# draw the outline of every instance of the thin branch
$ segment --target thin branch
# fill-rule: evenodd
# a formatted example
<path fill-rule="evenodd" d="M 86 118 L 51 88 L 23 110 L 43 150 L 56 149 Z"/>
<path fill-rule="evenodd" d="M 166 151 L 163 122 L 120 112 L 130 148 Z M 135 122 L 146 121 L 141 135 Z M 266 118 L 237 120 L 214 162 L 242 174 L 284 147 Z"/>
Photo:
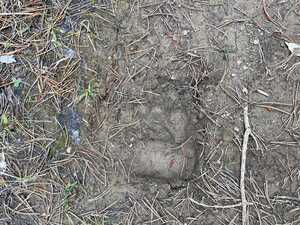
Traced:
<path fill-rule="evenodd" d="M 240 187 L 241 197 L 242 203 L 241 201 L 242 209 L 242 225 L 246 225 L 247 223 L 247 201 L 245 191 L 245 175 L 246 167 L 247 149 L 249 137 L 251 135 L 251 131 L 248 114 L 248 105 L 244 107 L 244 121 L 245 131 L 243 139 L 242 151 L 241 162 Z"/>
<path fill-rule="evenodd" d="M 201 203 L 197 201 L 192 198 L 189 198 L 190 201 L 195 204 L 202 207 L 207 208 L 222 209 L 228 209 L 242 206 L 242 203 L 233 204 L 229 205 L 209 205 L 202 203 Z M 249 205 L 252 203 L 247 203 L 245 204 Z"/>

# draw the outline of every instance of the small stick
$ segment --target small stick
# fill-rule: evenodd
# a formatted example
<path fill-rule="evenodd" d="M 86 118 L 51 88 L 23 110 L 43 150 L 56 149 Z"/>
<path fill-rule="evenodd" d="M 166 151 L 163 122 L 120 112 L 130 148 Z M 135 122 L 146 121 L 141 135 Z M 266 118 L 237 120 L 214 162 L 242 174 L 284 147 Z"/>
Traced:
<path fill-rule="evenodd" d="M 229 209 L 242 206 L 242 203 L 240 203 L 229 205 L 209 205 L 202 203 L 201 203 L 197 201 L 192 198 L 189 198 L 190 201 L 195 204 L 205 208 L 223 209 Z"/>
<path fill-rule="evenodd" d="M 243 139 L 242 152 L 241 160 L 240 187 L 241 197 L 242 203 L 241 201 L 242 209 L 242 225 L 246 225 L 247 223 L 247 205 L 248 205 L 245 192 L 245 177 L 246 165 L 247 149 L 249 137 L 251 135 L 251 131 L 248 114 L 248 105 L 244 107 L 244 121 L 245 131 Z"/>
<path fill-rule="evenodd" d="M 11 16 L 24 15 L 24 16 L 28 15 L 32 15 L 35 13 L 33 12 L 14 12 L 10 13 L 0 13 L 1 18 L 3 16 Z"/>
<path fill-rule="evenodd" d="M 262 9 L 265 17 L 268 21 L 272 22 L 275 26 L 286 29 L 285 27 L 284 27 L 279 23 L 272 18 L 268 12 L 266 8 L 267 8 L 266 0 L 262 0 Z"/>

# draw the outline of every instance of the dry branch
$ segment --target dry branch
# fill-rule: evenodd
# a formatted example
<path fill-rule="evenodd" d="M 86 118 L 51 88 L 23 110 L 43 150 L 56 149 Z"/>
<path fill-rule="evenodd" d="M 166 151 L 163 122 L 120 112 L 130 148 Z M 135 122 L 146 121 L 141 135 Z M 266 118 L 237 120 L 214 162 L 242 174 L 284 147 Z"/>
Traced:
<path fill-rule="evenodd" d="M 245 190 L 245 175 L 246 165 L 247 153 L 247 149 L 249 137 L 251 135 L 251 131 L 248 114 L 248 106 L 247 104 L 244 108 L 244 121 L 245 131 L 243 139 L 242 152 L 241 161 L 240 180 L 240 184 L 242 211 L 242 224 L 245 225 L 247 224 L 247 202 Z"/>

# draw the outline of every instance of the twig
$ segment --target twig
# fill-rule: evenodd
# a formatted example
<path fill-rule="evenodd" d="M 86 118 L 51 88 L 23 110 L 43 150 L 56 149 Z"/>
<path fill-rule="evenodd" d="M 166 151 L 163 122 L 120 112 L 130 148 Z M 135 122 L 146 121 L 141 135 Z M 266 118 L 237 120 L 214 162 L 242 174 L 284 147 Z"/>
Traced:
<path fill-rule="evenodd" d="M 229 205 L 209 205 L 202 203 L 201 203 L 197 201 L 192 198 L 189 198 L 190 201 L 195 204 L 201 206 L 205 208 L 223 209 L 229 209 L 242 206 L 242 203 L 240 203 Z M 250 203 L 245 203 L 248 204 Z"/>
<path fill-rule="evenodd" d="M 284 27 L 278 22 L 273 19 L 269 14 L 266 8 L 267 8 L 266 0 L 262 0 L 262 8 L 265 18 L 276 26 L 282 28 L 287 29 Z"/>
<path fill-rule="evenodd" d="M 242 203 L 241 201 L 242 209 L 242 225 L 246 225 L 247 223 L 247 201 L 245 191 L 245 175 L 246 165 L 247 149 L 249 137 L 251 135 L 251 131 L 248 114 L 248 106 L 247 104 L 244 108 L 244 121 L 245 131 L 243 139 L 242 152 L 241 162 L 240 187 L 241 197 Z"/>
<path fill-rule="evenodd" d="M 23 16 L 24 14 L 24 16 L 28 15 L 32 15 L 36 13 L 33 12 L 14 12 L 10 13 L 0 13 L 1 18 L 3 16 L 16 16 L 20 15 Z M 44 10 L 43 8 L 42 10 Z"/>

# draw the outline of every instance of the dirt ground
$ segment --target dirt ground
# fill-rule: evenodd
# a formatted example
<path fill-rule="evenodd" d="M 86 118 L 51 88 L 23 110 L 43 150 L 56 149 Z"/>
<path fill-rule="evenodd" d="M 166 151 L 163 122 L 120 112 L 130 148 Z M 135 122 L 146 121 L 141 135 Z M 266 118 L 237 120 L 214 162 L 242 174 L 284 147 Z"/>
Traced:
<path fill-rule="evenodd" d="M 288 49 L 287 43 L 300 44 L 300 2 L 296 0 L 126 0 L 8 0 L 0 2 L 0 144 L 0 225 L 78 225 L 288 225 L 300 225 L 300 139 L 299 109 L 300 96 L 299 57 Z"/>

